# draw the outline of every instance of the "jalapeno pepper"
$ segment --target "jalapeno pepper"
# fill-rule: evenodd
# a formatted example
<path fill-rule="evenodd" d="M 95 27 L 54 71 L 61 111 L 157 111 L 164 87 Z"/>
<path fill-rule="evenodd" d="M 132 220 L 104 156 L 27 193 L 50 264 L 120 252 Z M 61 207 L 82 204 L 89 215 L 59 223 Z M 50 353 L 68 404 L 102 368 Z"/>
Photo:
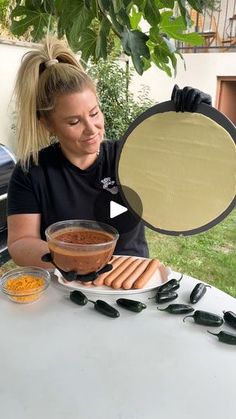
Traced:
<path fill-rule="evenodd" d="M 194 311 L 193 307 L 189 305 L 183 304 L 170 304 L 170 305 L 163 309 L 159 309 L 158 307 L 156 308 L 160 311 L 166 311 L 172 314 L 183 314 L 188 313 Z"/>
<path fill-rule="evenodd" d="M 79 290 L 75 290 L 70 293 L 70 300 L 79 305 L 83 306 L 87 304 L 88 300 L 86 296 L 80 291 Z"/>
<path fill-rule="evenodd" d="M 181 274 L 181 276 L 178 280 L 173 278 L 173 279 L 170 280 L 157 288 L 157 292 L 159 293 L 164 292 L 173 291 L 179 288 L 180 286 L 179 282 L 180 282 L 183 277 L 183 274 Z"/>
<path fill-rule="evenodd" d="M 232 328 L 236 329 L 236 314 L 234 312 L 230 311 L 223 311 L 224 314 L 223 317 L 226 323 L 232 327 Z"/>
<path fill-rule="evenodd" d="M 157 293 L 155 297 L 157 303 L 161 304 L 164 303 L 171 301 L 172 301 L 178 297 L 178 294 L 176 292 L 170 291 L 169 292 L 165 292 Z"/>
<path fill-rule="evenodd" d="M 95 302 L 91 300 L 87 300 L 90 302 L 94 304 L 94 306 L 95 310 L 96 310 L 102 314 L 103 314 L 109 317 L 116 318 L 120 316 L 120 315 L 119 311 L 104 301 L 102 300 L 96 300 Z"/>
<path fill-rule="evenodd" d="M 146 308 L 146 304 L 142 303 L 142 302 L 129 299 L 121 298 L 119 299 L 116 300 L 116 301 L 118 305 L 128 310 L 135 312 L 140 312 L 144 309 Z"/>
<path fill-rule="evenodd" d="M 195 323 L 202 325 L 211 326 L 215 327 L 220 326 L 223 324 L 223 318 L 213 313 L 205 311 L 200 310 L 196 310 L 193 315 L 188 316 L 184 317 L 183 321 L 185 321 L 186 318 L 191 317 L 194 319 Z"/>
<path fill-rule="evenodd" d="M 197 303 L 205 294 L 207 290 L 207 287 L 210 287 L 210 285 L 206 285 L 203 283 L 198 283 L 193 289 L 190 295 L 190 302 L 193 304 Z"/>
<path fill-rule="evenodd" d="M 217 334 L 213 333 L 209 331 L 207 332 L 213 335 L 218 337 L 219 341 L 221 341 L 221 342 L 233 345 L 236 345 L 236 334 L 230 333 L 231 332 L 221 331 Z"/>

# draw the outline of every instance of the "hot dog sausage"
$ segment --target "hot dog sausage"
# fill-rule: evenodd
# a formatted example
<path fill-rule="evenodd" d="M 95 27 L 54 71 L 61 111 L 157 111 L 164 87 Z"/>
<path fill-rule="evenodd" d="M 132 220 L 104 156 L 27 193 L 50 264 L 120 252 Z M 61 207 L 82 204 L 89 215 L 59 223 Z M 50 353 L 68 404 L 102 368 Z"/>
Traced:
<path fill-rule="evenodd" d="M 129 265 L 127 269 L 116 278 L 115 278 L 111 284 L 112 288 L 117 289 L 121 288 L 123 283 L 128 276 L 130 276 L 139 265 L 142 264 L 142 259 L 136 259 Z M 136 278 L 137 280 L 137 277 Z"/>
<path fill-rule="evenodd" d="M 113 270 L 117 267 L 123 262 L 124 258 L 122 257 L 120 257 L 114 256 L 110 262 L 109 260 L 110 265 L 111 263 L 113 267 L 112 271 L 99 275 L 99 276 L 95 281 L 94 279 L 93 283 L 95 286 L 100 286 L 104 285 L 105 278 L 113 272 Z"/>
<path fill-rule="evenodd" d="M 152 259 L 150 263 L 144 272 L 137 280 L 134 284 L 134 288 L 140 289 L 138 288 L 143 288 L 149 280 L 153 274 L 159 267 L 161 265 L 160 261 L 156 259 Z"/>
<path fill-rule="evenodd" d="M 123 279 L 122 287 L 125 289 L 131 289 L 133 285 L 135 282 L 145 270 L 149 264 L 150 262 L 150 260 L 142 260 L 141 258 L 141 264 L 124 280 Z"/>
<path fill-rule="evenodd" d="M 112 271 L 105 279 L 105 285 L 110 286 L 114 280 L 116 278 L 124 271 L 125 271 L 128 266 L 135 260 L 137 259 L 133 257 L 127 257 L 129 258 L 125 258 L 119 266 L 113 270 Z"/>

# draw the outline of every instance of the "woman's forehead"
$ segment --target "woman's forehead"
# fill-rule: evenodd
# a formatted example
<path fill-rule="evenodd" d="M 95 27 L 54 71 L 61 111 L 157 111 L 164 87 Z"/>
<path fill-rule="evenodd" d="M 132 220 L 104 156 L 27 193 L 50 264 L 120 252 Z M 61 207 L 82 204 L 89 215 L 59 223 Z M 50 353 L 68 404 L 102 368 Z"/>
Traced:
<path fill-rule="evenodd" d="M 98 105 L 98 102 L 96 94 L 90 89 L 84 89 L 83 91 L 70 93 L 61 94 L 56 97 L 54 111 L 56 112 L 65 113 L 67 114 L 76 111 L 76 113 L 80 111 L 91 110 L 96 106 Z"/>

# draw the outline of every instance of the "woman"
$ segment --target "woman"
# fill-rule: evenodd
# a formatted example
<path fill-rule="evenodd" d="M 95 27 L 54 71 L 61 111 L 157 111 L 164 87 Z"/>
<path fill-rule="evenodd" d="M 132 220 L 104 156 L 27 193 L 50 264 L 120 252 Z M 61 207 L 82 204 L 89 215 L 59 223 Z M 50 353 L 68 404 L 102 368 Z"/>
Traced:
<path fill-rule="evenodd" d="M 14 171 L 9 185 L 8 198 L 8 247 L 12 258 L 18 265 L 33 265 L 51 268 L 50 264 L 42 262 L 41 256 L 49 251 L 44 233 L 47 226 L 57 221 L 68 219 L 95 219 L 94 207 L 99 194 L 103 191 L 105 186 L 112 185 L 113 192 L 116 186 L 115 179 L 115 161 L 119 146 L 119 141 L 103 141 L 104 133 L 104 119 L 99 104 L 94 84 L 64 42 L 48 38 L 41 47 L 26 54 L 19 70 L 15 88 L 18 119 L 18 155 L 19 161 Z M 144 225 L 140 222 L 136 227 L 120 235 L 115 251 L 116 254 L 134 255 L 148 257 L 148 249 L 144 233 Z M 196 106 L 202 99 L 202 93 L 191 88 L 186 88 L 185 92 L 175 87 L 173 94 L 173 99 L 177 105 L 177 110 L 184 110 L 186 105 Z"/>

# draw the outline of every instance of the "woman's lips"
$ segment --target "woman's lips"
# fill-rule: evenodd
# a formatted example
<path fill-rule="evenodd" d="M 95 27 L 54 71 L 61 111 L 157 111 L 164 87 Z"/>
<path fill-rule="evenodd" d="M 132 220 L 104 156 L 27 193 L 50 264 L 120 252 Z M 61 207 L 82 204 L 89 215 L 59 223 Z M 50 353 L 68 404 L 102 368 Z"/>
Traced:
<path fill-rule="evenodd" d="M 98 139 L 98 138 L 97 134 L 95 137 L 89 138 L 85 140 L 81 141 L 84 143 L 89 144 L 93 144 L 97 143 Z"/>

